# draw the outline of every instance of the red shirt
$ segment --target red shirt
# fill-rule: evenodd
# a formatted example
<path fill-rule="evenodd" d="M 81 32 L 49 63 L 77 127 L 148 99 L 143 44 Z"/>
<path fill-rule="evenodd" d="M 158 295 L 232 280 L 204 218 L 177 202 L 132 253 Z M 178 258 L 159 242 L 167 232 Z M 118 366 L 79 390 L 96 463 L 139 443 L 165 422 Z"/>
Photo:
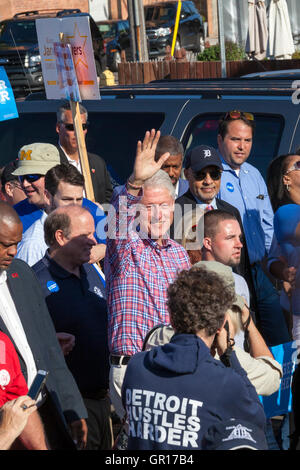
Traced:
<path fill-rule="evenodd" d="M 6 402 L 27 394 L 28 388 L 24 377 L 22 374 L 18 357 L 15 348 L 10 340 L 4 333 L 0 332 L 0 407 L 2 407 Z"/>

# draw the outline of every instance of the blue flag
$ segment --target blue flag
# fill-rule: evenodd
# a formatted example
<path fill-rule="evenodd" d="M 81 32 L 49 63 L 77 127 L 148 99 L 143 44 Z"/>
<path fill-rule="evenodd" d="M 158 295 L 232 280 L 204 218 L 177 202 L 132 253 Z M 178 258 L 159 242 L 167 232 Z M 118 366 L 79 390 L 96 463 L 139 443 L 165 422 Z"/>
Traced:
<path fill-rule="evenodd" d="M 292 399 L 291 386 L 292 377 L 297 361 L 297 355 L 296 342 L 294 341 L 275 346 L 270 348 L 275 360 L 281 364 L 283 372 L 283 376 L 281 380 L 279 390 L 271 395 L 269 396 L 260 396 L 260 399 L 263 405 L 266 417 L 269 418 L 291 412 Z"/>
<path fill-rule="evenodd" d="M 18 118 L 18 113 L 13 92 L 4 67 L 0 66 L 0 121 L 9 120 L 9 119 Z"/>

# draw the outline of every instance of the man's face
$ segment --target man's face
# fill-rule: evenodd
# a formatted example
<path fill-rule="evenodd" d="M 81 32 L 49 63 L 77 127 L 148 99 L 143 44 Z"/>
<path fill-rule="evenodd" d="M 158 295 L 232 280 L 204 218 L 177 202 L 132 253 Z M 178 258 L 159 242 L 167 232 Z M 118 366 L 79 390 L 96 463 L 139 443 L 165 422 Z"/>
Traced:
<path fill-rule="evenodd" d="M 173 185 L 176 186 L 180 176 L 182 168 L 182 159 L 183 161 L 182 155 L 171 155 L 163 165 L 161 168 L 163 170 L 168 174 L 171 180 Z"/>
<path fill-rule="evenodd" d="M 54 196 L 51 196 L 47 190 L 46 194 L 49 199 L 50 205 L 50 212 L 56 209 L 56 208 L 74 204 L 81 206 L 83 199 L 83 186 L 72 185 L 64 181 L 60 181 L 56 192 Z"/>
<path fill-rule="evenodd" d="M 7 270 L 14 258 L 17 252 L 17 244 L 22 240 L 22 235 L 23 227 L 21 223 L 3 222 L 0 225 L 0 270 Z"/>
<path fill-rule="evenodd" d="M 143 232 L 147 233 L 149 237 L 160 242 L 166 233 L 168 231 L 173 220 L 174 208 L 174 200 L 166 188 L 145 188 L 141 202 L 142 211 L 141 209 L 141 228 Z"/>
<path fill-rule="evenodd" d="M 25 178 L 24 178 L 21 185 L 23 190 L 24 191 L 29 203 L 34 204 L 41 208 L 45 206 L 45 202 L 44 183 L 45 177 L 41 175 L 39 179 L 33 182 L 27 182 L 29 181 Z"/>
<path fill-rule="evenodd" d="M 89 262 L 92 247 L 97 244 L 94 236 L 95 226 L 93 217 L 89 213 L 85 213 L 75 218 L 71 216 L 71 231 L 69 236 L 65 240 L 64 250 L 72 261 L 72 262 L 78 266 L 80 266 L 84 263 Z"/>
<path fill-rule="evenodd" d="M 68 154 L 72 154 L 77 152 L 78 148 L 76 139 L 75 130 L 69 130 L 66 128 L 70 125 L 74 127 L 73 124 L 72 114 L 71 110 L 64 111 L 64 122 L 58 123 L 56 125 L 56 130 L 59 135 L 59 140 L 60 144 L 65 150 Z M 85 114 L 81 114 L 82 123 L 84 124 L 88 121 Z M 83 131 L 84 137 L 88 130 Z"/>
<path fill-rule="evenodd" d="M 218 144 L 220 152 L 226 161 L 232 169 L 238 169 L 246 161 L 249 156 L 252 146 L 253 135 L 252 128 L 241 120 L 237 119 L 229 123 L 227 130 L 227 134 L 225 135 L 224 140 L 218 134 Z"/>
<path fill-rule="evenodd" d="M 192 168 L 185 169 L 185 176 L 189 183 L 189 187 L 193 195 L 204 203 L 209 204 L 213 201 L 219 191 L 221 182 L 221 170 L 216 166 L 207 166 L 199 172 L 193 172 Z M 220 177 L 216 179 L 217 175 Z"/>
<path fill-rule="evenodd" d="M 236 266 L 240 263 L 241 251 L 243 245 L 241 241 L 242 234 L 239 223 L 235 220 L 226 220 L 218 223 L 216 236 L 212 239 L 210 239 L 210 250 L 215 260 L 219 262 L 232 267 Z"/>

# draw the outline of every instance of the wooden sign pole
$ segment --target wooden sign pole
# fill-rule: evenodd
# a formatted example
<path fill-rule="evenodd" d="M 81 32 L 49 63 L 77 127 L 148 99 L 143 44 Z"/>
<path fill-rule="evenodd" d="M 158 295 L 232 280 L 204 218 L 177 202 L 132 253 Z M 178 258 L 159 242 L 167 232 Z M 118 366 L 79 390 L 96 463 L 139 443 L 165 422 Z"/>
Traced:
<path fill-rule="evenodd" d="M 71 109 L 78 149 L 79 158 L 81 166 L 84 179 L 84 187 L 86 195 L 86 198 L 94 202 L 95 202 L 94 192 L 93 188 L 88 159 L 86 147 L 85 139 L 82 126 L 82 122 L 80 112 L 79 102 L 76 102 L 71 99 L 70 102 Z M 64 34 L 60 32 L 59 37 L 61 42 L 65 44 Z"/>

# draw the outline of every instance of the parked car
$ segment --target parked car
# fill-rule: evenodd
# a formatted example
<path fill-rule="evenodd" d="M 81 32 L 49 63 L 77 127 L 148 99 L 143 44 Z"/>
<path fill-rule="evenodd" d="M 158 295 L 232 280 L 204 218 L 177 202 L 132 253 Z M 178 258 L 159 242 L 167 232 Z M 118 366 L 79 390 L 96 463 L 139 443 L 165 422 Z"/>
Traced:
<path fill-rule="evenodd" d="M 135 156 L 137 140 L 142 139 L 146 130 L 154 128 L 160 130 L 162 134 L 170 134 L 180 139 L 186 151 L 200 144 L 217 146 L 217 135 L 218 121 L 221 115 L 228 111 L 237 109 L 254 113 L 256 128 L 252 150 L 249 161 L 265 175 L 269 162 L 278 155 L 295 151 L 300 145 L 300 106 L 294 103 L 299 102 L 300 89 L 294 90 L 292 79 L 230 79 L 157 81 L 145 85 L 101 87 L 101 99 L 82 102 L 88 108 L 90 125 L 87 135 L 87 147 L 89 151 L 99 154 L 104 158 L 113 177 L 119 183 L 124 183 L 131 173 Z M 0 158 L 0 166 L 16 158 L 19 150 L 22 146 L 35 141 L 57 143 L 57 135 L 55 129 L 56 111 L 60 101 L 46 100 L 42 93 L 30 95 L 25 101 L 16 102 L 20 118 L 0 122 L 0 146 L 2 150 Z"/>
<path fill-rule="evenodd" d="M 41 65 L 41 59 L 38 47 L 38 43 L 35 20 L 39 18 L 74 16 L 84 16 L 88 15 L 90 18 L 90 26 L 95 58 L 96 69 L 98 76 L 105 68 L 105 56 L 102 36 L 97 26 L 92 18 L 88 13 L 84 13 L 77 9 L 71 10 L 51 11 L 47 10 L 33 11 L 28 11 L 14 15 L 14 17 L 0 22 L 0 65 L 4 66 L 14 92 L 19 93 L 43 90 L 44 86 Z"/>
<path fill-rule="evenodd" d="M 118 71 L 118 65 L 121 61 L 121 51 L 124 50 L 125 54 L 127 60 L 131 60 L 130 37 L 130 33 L 129 24 L 128 20 L 118 20 L 111 25 L 110 35 L 114 31 L 114 38 L 106 43 L 106 58 L 107 66 L 111 71 L 116 72 Z"/>
<path fill-rule="evenodd" d="M 158 3 L 151 5 L 144 6 L 146 31 L 149 42 L 149 58 L 154 58 L 160 56 L 165 55 L 166 46 L 172 44 L 178 2 L 172 1 L 170 2 Z M 181 11 L 177 37 L 175 45 L 176 49 L 183 47 L 183 48 L 197 52 L 204 50 L 204 26 L 203 19 L 192 1 L 182 1 Z"/>

